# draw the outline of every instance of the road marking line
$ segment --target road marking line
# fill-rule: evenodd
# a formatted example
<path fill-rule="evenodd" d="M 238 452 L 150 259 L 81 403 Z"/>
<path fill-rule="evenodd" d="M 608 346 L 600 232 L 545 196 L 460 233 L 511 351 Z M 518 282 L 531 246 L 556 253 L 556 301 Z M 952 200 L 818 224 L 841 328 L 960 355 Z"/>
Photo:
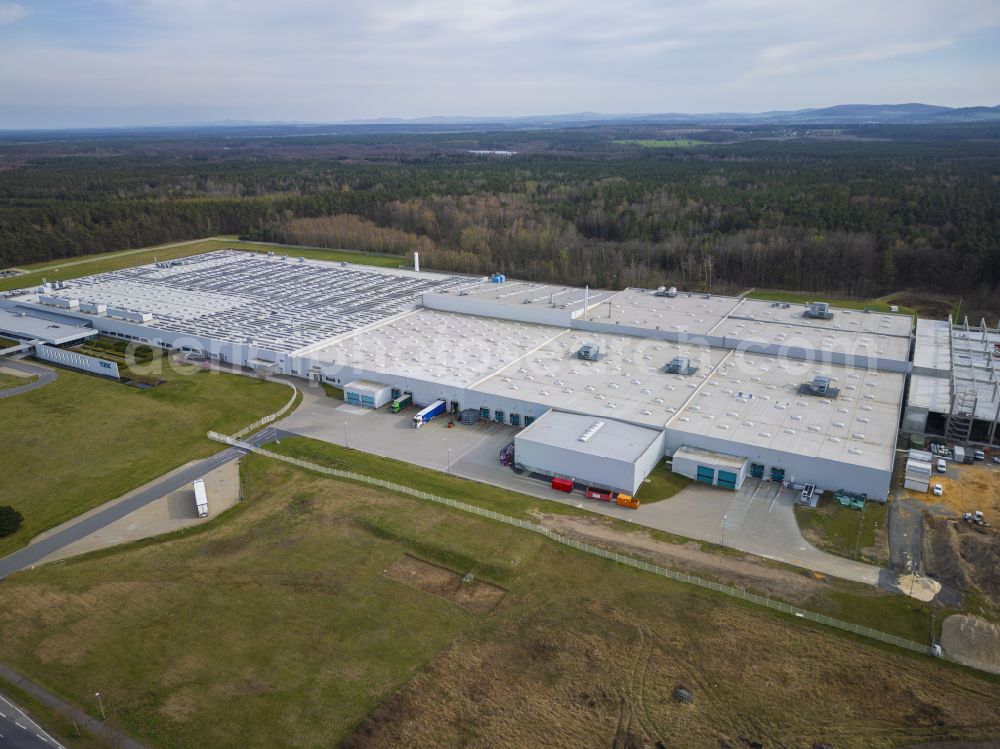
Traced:
<path fill-rule="evenodd" d="M 18 727 L 24 730 L 28 730 L 25 726 L 18 722 L 13 723 Z"/>

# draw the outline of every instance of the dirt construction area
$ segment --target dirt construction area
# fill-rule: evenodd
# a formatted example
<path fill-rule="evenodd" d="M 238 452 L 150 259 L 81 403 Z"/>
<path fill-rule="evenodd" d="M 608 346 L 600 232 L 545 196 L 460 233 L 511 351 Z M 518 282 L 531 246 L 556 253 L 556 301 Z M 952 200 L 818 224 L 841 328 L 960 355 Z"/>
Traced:
<path fill-rule="evenodd" d="M 979 592 L 1000 605 L 1000 532 L 993 528 L 978 527 L 960 520 L 951 520 L 939 517 L 928 517 L 925 521 L 925 532 L 923 540 L 923 563 L 925 572 L 943 584 L 964 592 Z"/>
<path fill-rule="evenodd" d="M 996 465 L 991 462 L 981 462 L 970 464 L 957 464 L 948 460 L 946 473 L 933 473 L 930 481 L 932 485 L 940 482 L 944 493 L 939 498 L 930 492 L 904 491 L 901 496 L 933 504 L 944 505 L 960 515 L 965 512 L 980 510 L 994 523 L 1000 522 L 1000 465 Z"/>

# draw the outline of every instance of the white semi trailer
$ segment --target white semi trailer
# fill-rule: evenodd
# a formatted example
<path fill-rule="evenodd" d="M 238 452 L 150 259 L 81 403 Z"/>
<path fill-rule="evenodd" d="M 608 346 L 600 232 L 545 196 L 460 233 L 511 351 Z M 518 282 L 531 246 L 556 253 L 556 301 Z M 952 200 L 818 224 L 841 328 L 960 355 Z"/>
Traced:
<path fill-rule="evenodd" d="M 208 516 L 208 501 L 203 479 L 196 479 L 193 483 L 197 513 L 199 518 L 204 518 Z"/>

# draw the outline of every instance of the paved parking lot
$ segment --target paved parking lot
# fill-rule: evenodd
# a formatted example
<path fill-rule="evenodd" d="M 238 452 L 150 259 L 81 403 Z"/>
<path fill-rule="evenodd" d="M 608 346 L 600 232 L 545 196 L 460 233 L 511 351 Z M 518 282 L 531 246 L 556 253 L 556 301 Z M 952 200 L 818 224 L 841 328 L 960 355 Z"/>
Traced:
<path fill-rule="evenodd" d="M 698 540 L 711 542 L 838 577 L 874 585 L 878 583 L 880 568 L 822 552 L 804 540 L 794 515 L 795 492 L 769 482 L 748 480 L 737 493 L 695 484 L 669 499 L 642 506 L 638 511 L 589 500 L 578 493 L 570 495 L 551 489 L 547 483 L 516 474 L 499 464 L 499 451 L 515 437 L 516 428 L 489 422 L 448 428 L 449 417 L 441 415 L 418 430 L 412 427 L 413 408 L 394 415 L 386 408 L 375 411 L 347 405 L 326 396 L 320 388 L 305 387 L 303 404 L 292 414 L 274 426 L 282 430 L 428 467 L 534 496 L 573 505 L 598 513 Z"/>

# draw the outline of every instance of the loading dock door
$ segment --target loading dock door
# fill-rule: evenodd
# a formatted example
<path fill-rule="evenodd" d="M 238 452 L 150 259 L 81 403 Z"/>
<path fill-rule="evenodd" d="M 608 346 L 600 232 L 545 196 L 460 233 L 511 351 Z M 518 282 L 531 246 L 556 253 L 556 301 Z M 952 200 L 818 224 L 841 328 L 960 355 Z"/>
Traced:
<path fill-rule="evenodd" d="M 713 468 L 702 466 L 697 466 L 697 481 L 711 485 L 714 484 L 715 472 Z"/>
<path fill-rule="evenodd" d="M 752 477 L 757 478 L 763 478 L 765 466 L 762 464 L 752 463 L 750 469 L 750 473 Z"/>
<path fill-rule="evenodd" d="M 771 477 L 772 481 L 780 482 L 784 482 L 785 473 L 785 469 L 778 467 L 771 467 Z"/>
<path fill-rule="evenodd" d="M 375 401 L 374 396 L 362 395 L 360 401 L 361 405 L 365 407 L 375 409 Z"/>
<path fill-rule="evenodd" d="M 487 407 L 481 407 L 480 412 L 480 418 L 484 420 L 490 420 L 490 409 Z"/>
<path fill-rule="evenodd" d="M 359 393 L 351 391 L 348 391 L 345 395 L 346 401 L 348 404 L 359 405 L 361 404 L 361 398 Z"/>
<path fill-rule="evenodd" d="M 524 426 L 526 427 L 531 425 L 534 421 L 534 417 L 529 416 L 525 416 L 524 421 Z"/>
<path fill-rule="evenodd" d="M 718 473 L 718 480 L 717 485 L 721 488 L 731 489 L 735 490 L 736 486 L 736 482 L 738 477 L 736 473 L 720 470 Z"/>

